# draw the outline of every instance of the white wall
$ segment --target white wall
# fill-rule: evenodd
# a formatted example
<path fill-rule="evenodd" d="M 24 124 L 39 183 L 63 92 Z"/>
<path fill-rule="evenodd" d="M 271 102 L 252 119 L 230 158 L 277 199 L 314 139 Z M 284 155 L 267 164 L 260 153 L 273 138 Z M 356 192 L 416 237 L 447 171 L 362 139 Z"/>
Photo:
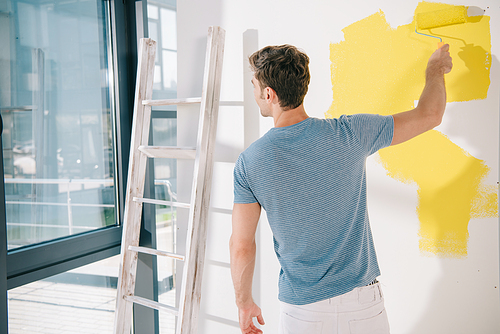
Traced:
<path fill-rule="evenodd" d="M 366 0 L 336 1 L 259 0 L 251 1 L 223 0 L 178 0 L 178 97 L 200 96 L 207 26 L 218 25 L 227 30 L 221 101 L 241 101 L 245 106 L 221 106 L 219 118 L 209 233 L 199 327 L 199 333 L 239 333 L 234 295 L 230 274 L 228 243 L 231 231 L 232 185 L 232 169 L 239 153 L 252 141 L 272 127 L 272 120 L 258 118 L 258 110 L 253 101 L 246 58 L 252 51 L 270 44 L 293 44 L 305 50 L 310 57 L 312 79 L 305 106 L 310 116 L 323 118 L 332 101 L 329 43 L 338 43 L 344 39 L 342 29 L 381 10 L 392 28 L 411 23 L 418 0 L 403 1 L 395 0 L 374 1 Z M 418 188 L 416 184 L 403 183 L 389 176 L 375 155 L 368 160 L 369 211 L 382 274 L 381 279 L 386 298 L 386 305 L 393 333 L 500 333 L 498 218 L 470 219 L 468 226 L 469 237 L 466 256 L 456 258 L 438 254 L 425 254 L 419 248 Z M 467 3 L 451 3 L 483 7 L 490 18 L 493 59 L 490 74 L 491 82 L 487 99 L 449 104 L 447 113 L 457 111 L 446 119 L 438 129 L 463 149 L 485 162 L 491 170 L 485 182 L 495 185 L 498 178 L 498 123 L 500 80 L 500 69 L 498 58 L 500 51 L 500 8 L 497 0 L 472 0 Z M 279 309 L 277 285 L 279 266 L 273 251 L 272 236 L 264 214 L 258 232 L 258 257 L 254 287 L 254 298 L 262 308 L 266 333 L 277 333 Z M 197 108 L 183 107 L 178 111 L 178 145 L 195 145 Z M 179 162 L 179 201 L 185 201 L 189 194 L 192 166 Z"/>

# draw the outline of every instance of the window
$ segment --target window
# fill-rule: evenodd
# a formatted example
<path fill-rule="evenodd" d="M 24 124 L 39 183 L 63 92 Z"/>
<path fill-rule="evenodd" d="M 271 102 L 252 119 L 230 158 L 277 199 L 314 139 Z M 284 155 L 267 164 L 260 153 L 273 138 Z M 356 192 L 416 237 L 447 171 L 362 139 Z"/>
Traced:
<path fill-rule="evenodd" d="M 148 29 L 149 37 L 156 41 L 158 47 L 156 59 L 155 74 L 155 83 L 153 88 L 156 92 L 157 98 L 171 98 L 176 95 L 177 79 L 177 50 L 176 27 L 176 15 L 175 4 L 169 4 L 173 1 L 148 1 L 147 9 L 148 25 Z"/>
<path fill-rule="evenodd" d="M 7 227 L 7 238 L 0 233 L 0 246 L 7 244 L 9 249 L 7 256 L 0 252 L 0 292 L 9 292 L 9 306 L 28 316 L 17 320 L 9 317 L 9 327 L 28 321 L 30 325 L 24 332 L 51 331 L 54 325 L 41 311 L 37 314 L 25 312 L 25 305 L 33 305 L 42 311 L 44 302 L 50 304 L 54 313 L 65 312 L 73 308 L 82 316 L 80 321 L 87 322 L 94 310 L 107 319 L 102 329 L 109 329 L 110 313 L 114 311 L 114 292 L 118 267 L 117 260 L 121 238 L 120 218 L 127 173 L 132 108 L 136 69 L 136 3 L 110 0 L 8 0 L 0 2 L 0 38 L 3 46 L 0 50 L 0 109 L 4 125 L 2 140 L 7 221 L 0 220 L 0 227 Z M 172 98 L 176 96 L 176 5 L 174 0 L 144 1 L 151 35 L 155 23 L 158 46 L 154 92 L 153 98 Z M 170 207 L 149 207 L 143 215 L 156 215 L 157 228 L 148 241 L 162 249 L 173 251 L 176 241 L 176 211 Z M 159 199 L 175 199 L 177 167 L 176 160 L 156 159 L 150 176 L 156 187 L 152 191 Z M 152 290 L 160 302 L 175 299 L 175 263 L 153 259 L 143 267 L 157 275 Z M 172 107 L 153 109 L 151 136 L 155 145 L 176 145 L 176 109 Z M 173 328 L 174 318 L 160 314 L 154 326 L 164 334 Z M 141 316 L 133 321 L 137 332 L 149 332 L 150 320 Z M 44 290 L 61 292 L 66 296 L 56 300 L 44 294 Z M 83 292 L 90 303 L 71 304 Z M 0 304 L 0 323 L 6 324 L 6 307 Z M 97 297 L 109 300 L 98 307 L 90 305 L 99 301 Z M 19 316 L 19 312 L 11 312 L 8 317 Z M 71 329 L 58 328 L 61 333 Z"/>
<path fill-rule="evenodd" d="M 0 110 L 3 121 L 2 152 L 5 190 L 6 222 L 0 219 L 1 228 L 7 232 L 6 236 L 1 233 L 0 245 L 9 249 L 8 254 L 0 256 L 0 286 L 2 294 L 8 289 L 13 291 L 17 287 L 117 254 L 119 250 L 122 229 L 119 225 L 117 173 L 120 169 L 116 159 L 117 135 L 115 120 L 113 62 L 110 11 L 111 2 L 102 0 L 39 1 L 25 0 L 8 0 L 0 2 L 0 42 Z M 7 311 L 3 303 L 0 307 L 0 321 L 3 326 Z"/>
<path fill-rule="evenodd" d="M 116 204 L 113 116 L 108 31 L 108 11 L 104 1 L 86 0 L 62 2 L 56 1 L 9 0 L 6 5 L 10 8 L 2 17 L 3 25 L 9 29 L 1 34 L 2 44 L 7 47 L 3 50 L 2 74 L 0 102 L 2 117 L 4 122 L 3 147 L 6 198 L 7 240 L 9 250 L 113 225 L 117 223 Z"/>

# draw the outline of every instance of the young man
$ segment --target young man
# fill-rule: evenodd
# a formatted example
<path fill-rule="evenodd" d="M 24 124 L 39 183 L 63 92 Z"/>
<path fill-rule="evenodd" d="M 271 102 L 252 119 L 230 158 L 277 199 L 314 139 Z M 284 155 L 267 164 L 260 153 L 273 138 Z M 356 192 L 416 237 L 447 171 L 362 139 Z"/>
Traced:
<path fill-rule="evenodd" d="M 302 104 L 310 81 L 308 56 L 291 45 L 265 47 L 249 57 L 250 64 L 254 72 L 253 82 L 255 99 L 264 117 L 273 117 L 275 126 L 240 155 L 234 170 L 234 200 L 232 234 L 230 242 L 231 270 L 239 313 L 239 322 L 242 333 L 263 333 L 253 323 L 254 316 L 262 326 L 264 322 L 260 308 L 253 302 L 251 289 L 256 253 L 255 234 L 262 207 L 266 212 L 273 234 L 275 250 L 281 266 L 279 278 L 279 297 L 281 308 L 279 333 L 352 333 L 390 333 L 380 285 L 375 278 L 380 275 L 367 214 L 366 195 L 365 161 L 367 157 L 382 148 L 404 142 L 439 125 L 442 119 L 446 104 L 444 75 L 452 70 L 452 61 L 446 45 L 435 51 L 429 59 L 426 71 L 426 83 L 417 107 L 412 110 L 388 116 L 361 114 L 331 119 L 309 118 Z"/>

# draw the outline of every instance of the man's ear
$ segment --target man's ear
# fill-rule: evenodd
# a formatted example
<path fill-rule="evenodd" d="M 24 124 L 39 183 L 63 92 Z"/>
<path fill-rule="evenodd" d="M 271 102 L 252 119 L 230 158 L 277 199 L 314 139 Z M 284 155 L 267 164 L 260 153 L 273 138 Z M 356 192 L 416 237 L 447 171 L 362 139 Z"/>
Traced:
<path fill-rule="evenodd" d="M 264 99 L 269 103 L 273 102 L 273 101 L 277 96 L 275 91 L 270 87 L 266 87 L 264 90 Z"/>

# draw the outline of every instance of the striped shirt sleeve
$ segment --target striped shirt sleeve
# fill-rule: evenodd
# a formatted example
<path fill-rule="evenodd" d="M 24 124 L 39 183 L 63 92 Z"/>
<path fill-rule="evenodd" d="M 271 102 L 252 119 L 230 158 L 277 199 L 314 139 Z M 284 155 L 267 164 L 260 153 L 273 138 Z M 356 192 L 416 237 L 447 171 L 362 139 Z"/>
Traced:
<path fill-rule="evenodd" d="M 355 114 L 357 115 L 348 116 L 352 131 L 355 133 L 368 156 L 385 147 L 389 146 L 392 142 L 394 129 L 394 122 L 392 116 L 385 116 L 369 114 Z"/>
<path fill-rule="evenodd" d="M 248 183 L 244 166 L 244 161 L 241 154 L 235 164 L 234 173 L 234 203 L 241 204 L 247 204 L 254 203 L 258 202 L 253 193 Z"/>

